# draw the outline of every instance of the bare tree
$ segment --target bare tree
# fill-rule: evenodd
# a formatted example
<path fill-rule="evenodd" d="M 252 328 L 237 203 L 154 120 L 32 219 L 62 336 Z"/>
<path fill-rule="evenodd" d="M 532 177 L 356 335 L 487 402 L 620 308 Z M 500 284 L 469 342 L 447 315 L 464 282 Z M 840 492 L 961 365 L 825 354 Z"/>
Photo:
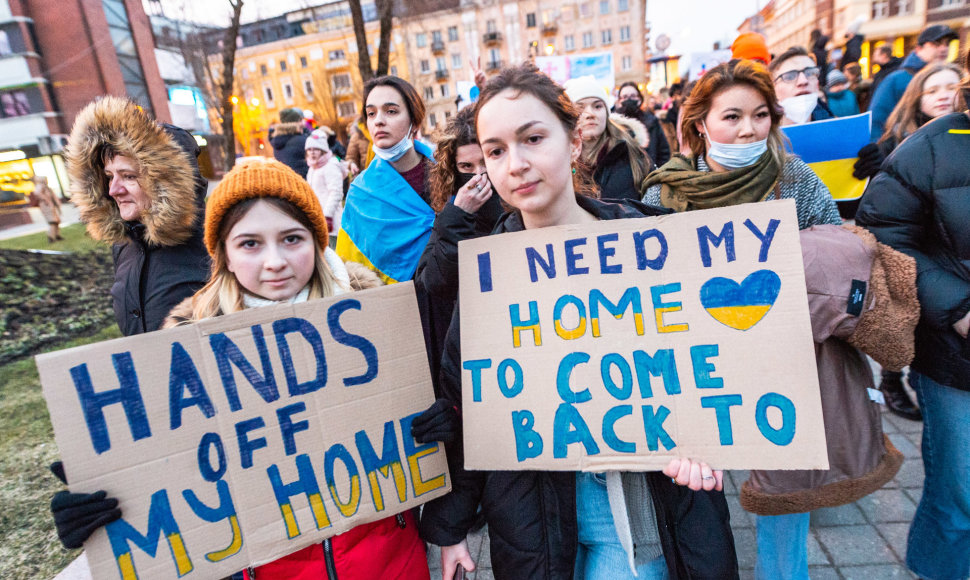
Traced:
<path fill-rule="evenodd" d="M 366 26 L 360 0 L 349 0 L 354 30 L 358 51 L 358 58 L 359 70 L 363 81 L 366 82 L 375 76 L 382 76 L 388 74 L 390 45 L 393 20 L 393 0 L 375 0 L 379 23 L 379 38 L 377 68 L 376 72 L 372 67 L 366 32 Z"/>

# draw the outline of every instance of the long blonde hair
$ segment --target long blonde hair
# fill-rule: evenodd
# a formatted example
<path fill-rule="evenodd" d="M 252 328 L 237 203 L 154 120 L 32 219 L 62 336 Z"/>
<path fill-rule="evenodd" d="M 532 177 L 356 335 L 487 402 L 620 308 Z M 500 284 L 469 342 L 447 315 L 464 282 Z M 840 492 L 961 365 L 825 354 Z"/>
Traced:
<path fill-rule="evenodd" d="M 628 158 L 632 170 L 634 182 L 638 188 L 648 173 L 648 164 L 646 154 L 625 128 L 608 117 L 604 131 L 595 141 L 589 144 L 584 141 L 581 159 L 595 174 L 599 157 L 604 151 L 608 152 L 621 142 L 627 145 Z"/>
<path fill-rule="evenodd" d="M 309 284 L 309 299 L 328 297 L 335 295 L 335 288 L 340 284 L 334 275 L 323 256 L 325 248 L 317 238 L 311 223 L 303 213 L 295 205 L 284 199 L 275 197 L 249 198 L 237 204 L 226 212 L 220 224 L 218 235 L 219 242 L 212 259 L 210 281 L 192 297 L 192 320 L 196 321 L 221 315 L 234 313 L 245 309 L 243 298 L 244 290 L 233 273 L 229 271 L 225 248 L 225 241 L 233 226 L 241 220 L 257 202 L 265 201 L 306 227 L 312 237 L 316 249 L 314 261 L 315 265 Z"/>

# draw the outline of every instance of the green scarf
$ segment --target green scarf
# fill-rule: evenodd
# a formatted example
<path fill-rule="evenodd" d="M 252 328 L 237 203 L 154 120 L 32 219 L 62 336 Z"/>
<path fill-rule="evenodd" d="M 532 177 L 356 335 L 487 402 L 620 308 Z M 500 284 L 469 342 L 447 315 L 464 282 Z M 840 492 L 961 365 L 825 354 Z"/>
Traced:
<path fill-rule="evenodd" d="M 777 180 L 779 172 L 770 152 L 766 152 L 752 166 L 721 172 L 698 170 L 696 160 L 677 153 L 663 166 L 652 172 L 643 183 L 642 192 L 654 185 L 661 185 L 660 201 L 663 206 L 679 212 L 700 209 L 717 208 L 764 200 L 771 194 Z"/>

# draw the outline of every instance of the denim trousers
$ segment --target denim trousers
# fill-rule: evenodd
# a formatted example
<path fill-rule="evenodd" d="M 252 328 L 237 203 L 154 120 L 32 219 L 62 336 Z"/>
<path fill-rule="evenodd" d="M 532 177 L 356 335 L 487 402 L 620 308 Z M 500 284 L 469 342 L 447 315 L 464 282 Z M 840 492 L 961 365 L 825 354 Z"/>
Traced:
<path fill-rule="evenodd" d="M 578 472 L 576 476 L 576 498 L 579 541 L 574 580 L 665 580 L 669 578 L 665 559 L 663 555 L 637 567 L 637 574 L 635 578 L 629 566 L 627 556 L 620 543 L 615 529 L 608 498 L 605 475 L 601 474 Z"/>
<path fill-rule="evenodd" d="M 970 577 L 970 392 L 942 385 L 924 375 L 911 371 L 909 381 L 916 393 L 923 416 L 922 455 L 925 473 L 923 493 L 908 535 L 906 562 L 910 570 L 927 580 L 963 580 Z"/>
<path fill-rule="evenodd" d="M 757 526 L 757 556 L 755 574 L 756 580 L 808 580 L 807 547 L 810 519 L 810 512 L 773 516 L 756 516 Z"/>

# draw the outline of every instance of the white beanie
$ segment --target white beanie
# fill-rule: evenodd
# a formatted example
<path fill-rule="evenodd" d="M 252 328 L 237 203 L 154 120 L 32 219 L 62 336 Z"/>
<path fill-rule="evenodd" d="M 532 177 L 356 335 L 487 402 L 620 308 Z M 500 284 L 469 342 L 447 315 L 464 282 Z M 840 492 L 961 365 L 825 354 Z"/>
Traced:
<path fill-rule="evenodd" d="M 330 148 L 328 144 L 328 133 L 322 129 L 316 129 L 307 136 L 305 143 L 305 150 L 313 148 L 321 150 L 325 152 L 329 152 Z"/>
<path fill-rule="evenodd" d="M 592 76 L 585 76 L 577 78 L 569 79 L 564 84 L 564 89 L 567 95 L 573 103 L 577 103 L 582 99 L 592 97 L 598 98 L 604 102 L 608 109 L 612 109 L 615 100 L 611 94 Z"/>

